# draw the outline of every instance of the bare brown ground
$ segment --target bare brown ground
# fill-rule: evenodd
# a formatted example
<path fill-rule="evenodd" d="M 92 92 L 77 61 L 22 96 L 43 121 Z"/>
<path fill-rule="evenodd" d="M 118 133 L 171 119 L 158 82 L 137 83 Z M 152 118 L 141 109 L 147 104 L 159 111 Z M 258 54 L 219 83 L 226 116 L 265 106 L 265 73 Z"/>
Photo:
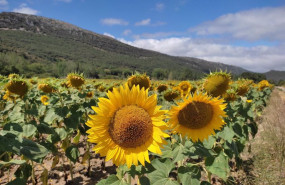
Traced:
<path fill-rule="evenodd" d="M 93 185 L 102 179 L 106 178 L 111 174 L 116 174 L 116 168 L 111 161 L 105 162 L 105 159 L 96 154 L 91 150 L 90 168 L 90 172 L 88 175 L 88 166 L 86 163 L 82 164 L 82 158 L 86 150 L 86 146 L 81 145 L 79 148 L 80 154 L 79 161 L 74 165 L 72 165 L 73 179 L 71 179 L 70 167 L 70 163 L 68 159 L 63 155 L 63 151 L 61 151 L 59 158 L 60 158 L 58 164 L 52 168 L 52 164 L 54 157 L 52 154 L 48 155 L 42 164 L 35 164 L 35 175 L 36 185 L 42 185 L 41 176 L 45 167 L 48 171 L 48 185 Z M 15 178 L 13 174 L 17 170 L 18 166 L 13 165 L 10 169 L 10 173 L 8 170 L 5 171 L 3 176 L 0 175 L 0 185 L 8 184 L 7 183 Z M 27 184 L 32 185 L 33 183 L 30 177 Z M 81 135 L 81 141 L 83 138 Z"/>
<path fill-rule="evenodd" d="M 246 151 L 242 155 L 243 161 L 244 159 L 243 169 L 238 172 L 238 175 L 241 180 L 241 184 L 258 185 L 272 185 L 270 184 L 280 185 L 285 184 L 285 88 L 280 88 L 276 87 L 273 91 L 267 106 L 263 111 L 263 114 L 258 119 L 258 132 L 255 138 L 251 140 L 250 144 Z"/>

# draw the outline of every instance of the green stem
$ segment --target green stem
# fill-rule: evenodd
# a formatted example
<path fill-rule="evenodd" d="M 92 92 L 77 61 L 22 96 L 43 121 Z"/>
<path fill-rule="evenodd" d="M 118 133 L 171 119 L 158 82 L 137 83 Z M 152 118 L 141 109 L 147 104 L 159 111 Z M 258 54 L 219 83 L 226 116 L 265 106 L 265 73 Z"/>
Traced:
<path fill-rule="evenodd" d="M 211 184 L 211 177 L 212 173 L 211 172 L 207 172 L 208 174 L 207 173 L 208 178 L 208 180 Z"/>
<path fill-rule="evenodd" d="M 73 166 L 71 160 L 69 160 L 70 166 L 70 170 L 71 180 L 73 180 Z"/>
<path fill-rule="evenodd" d="M 182 166 L 182 161 L 177 161 L 177 167 L 180 168 L 178 167 Z"/>
<path fill-rule="evenodd" d="M 35 185 L 36 184 L 35 177 L 35 172 L 34 165 L 33 161 L 31 161 L 32 167 L 32 184 Z"/>
<path fill-rule="evenodd" d="M 131 175 L 127 173 L 127 183 L 131 184 L 131 179 L 132 179 Z"/>
<path fill-rule="evenodd" d="M 182 137 L 181 133 L 180 136 L 181 143 L 184 147 L 186 140 L 184 137 Z"/>
<path fill-rule="evenodd" d="M 4 153 L 0 155 L 0 160 L 6 153 L 8 152 L 4 152 Z"/>

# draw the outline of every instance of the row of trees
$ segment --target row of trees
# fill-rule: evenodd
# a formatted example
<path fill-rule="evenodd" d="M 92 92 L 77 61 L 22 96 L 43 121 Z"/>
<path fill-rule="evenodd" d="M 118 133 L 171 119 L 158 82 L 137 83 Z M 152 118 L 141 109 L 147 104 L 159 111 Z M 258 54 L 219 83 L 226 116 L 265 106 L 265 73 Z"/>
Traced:
<path fill-rule="evenodd" d="M 171 71 L 167 69 L 159 68 L 148 68 L 145 70 L 134 67 L 133 68 L 125 67 L 118 68 L 118 67 L 110 65 L 106 67 L 103 62 L 101 66 L 95 66 L 89 63 L 81 62 L 77 62 L 62 60 L 50 62 L 42 61 L 39 59 L 35 59 L 31 61 L 31 59 L 24 56 L 21 56 L 16 53 L 4 53 L 6 54 L 0 52 L 0 74 L 4 75 L 8 75 L 12 73 L 21 74 L 29 78 L 34 76 L 41 77 L 50 77 L 50 76 L 59 78 L 64 77 L 71 72 L 75 72 L 84 73 L 85 76 L 89 78 L 118 78 L 122 79 L 127 77 L 131 75 L 137 71 L 141 73 L 146 73 L 154 79 L 161 80 L 170 80 L 174 79 L 179 80 L 195 80 L 200 78 L 204 75 L 202 73 L 194 72 L 190 69 L 185 69 L 181 71 Z"/>
<path fill-rule="evenodd" d="M 8 75 L 12 73 L 21 74 L 27 77 L 50 77 L 50 76 L 59 78 L 64 77 L 71 72 L 75 72 L 84 73 L 85 76 L 89 78 L 113 78 L 122 79 L 127 77 L 133 74 L 137 71 L 141 73 L 146 73 L 154 79 L 161 80 L 195 80 L 203 78 L 205 74 L 194 71 L 190 69 L 186 68 L 181 71 L 158 68 L 148 69 L 143 71 L 139 69 L 133 68 L 123 67 L 119 68 L 111 65 L 107 66 L 102 65 L 97 67 L 89 63 L 68 61 L 57 61 L 46 63 L 42 61 L 31 61 L 28 57 L 27 60 L 24 56 L 20 56 L 15 53 L 6 53 L 4 54 L 0 52 L 0 74 L 4 75 Z M 267 79 L 265 74 L 249 72 L 245 72 L 240 75 L 234 75 L 235 80 L 240 77 L 243 78 L 251 79 L 256 82 Z M 285 83 L 284 80 L 280 80 L 279 82 L 271 81 L 271 83 L 281 85 Z"/>

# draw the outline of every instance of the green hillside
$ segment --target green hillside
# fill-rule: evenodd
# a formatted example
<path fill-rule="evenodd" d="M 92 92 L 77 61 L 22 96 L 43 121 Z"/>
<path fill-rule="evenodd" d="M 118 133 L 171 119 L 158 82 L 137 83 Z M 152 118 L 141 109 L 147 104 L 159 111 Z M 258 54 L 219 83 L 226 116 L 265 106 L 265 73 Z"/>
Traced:
<path fill-rule="evenodd" d="M 266 78 L 274 81 L 277 83 L 281 80 L 285 80 L 285 71 L 280 71 L 273 70 L 269 71 L 263 74 L 267 75 L 266 76 Z"/>
<path fill-rule="evenodd" d="M 235 74 L 240 74 L 246 70 L 238 67 L 217 63 L 210 62 L 194 58 L 180 57 L 175 57 L 148 50 L 142 49 L 127 45 L 109 37 L 88 31 L 67 23 L 38 16 L 28 15 L 16 13 L 0 13 L 0 73 L 5 75 L 13 72 L 23 74 L 27 76 L 50 76 L 61 77 L 66 76 L 67 73 L 76 71 L 83 72 L 86 76 L 96 78 L 119 78 L 127 76 L 135 71 L 144 72 L 155 78 L 162 79 L 170 78 L 171 79 L 195 79 L 200 78 L 203 74 L 220 69 L 230 71 Z"/>

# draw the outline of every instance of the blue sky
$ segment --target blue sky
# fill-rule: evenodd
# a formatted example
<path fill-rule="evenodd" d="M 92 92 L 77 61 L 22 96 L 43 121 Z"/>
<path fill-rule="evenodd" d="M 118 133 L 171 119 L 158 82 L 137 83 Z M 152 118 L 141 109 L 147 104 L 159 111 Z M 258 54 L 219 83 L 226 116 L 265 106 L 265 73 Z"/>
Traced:
<path fill-rule="evenodd" d="M 121 41 L 134 46 L 154 50 L 171 55 L 196 57 L 211 61 L 218 62 L 240 66 L 246 69 L 258 72 L 264 72 L 272 69 L 279 70 L 285 70 L 285 0 L 171 0 L 161 1 L 151 0 L 147 1 L 139 0 L 20 0 L 0 0 L 0 11 L 11 11 L 37 15 L 58 19 L 95 32 L 107 35 Z"/>

